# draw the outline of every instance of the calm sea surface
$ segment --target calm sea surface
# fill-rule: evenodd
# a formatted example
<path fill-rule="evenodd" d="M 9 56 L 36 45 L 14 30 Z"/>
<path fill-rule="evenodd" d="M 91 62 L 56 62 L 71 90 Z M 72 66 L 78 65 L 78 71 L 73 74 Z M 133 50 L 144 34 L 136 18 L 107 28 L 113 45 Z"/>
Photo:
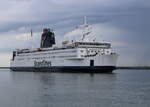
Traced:
<path fill-rule="evenodd" d="M 1 68 L 0 73 L 0 107 L 150 107 L 150 70 L 117 70 L 112 74 L 96 74 L 90 75 L 92 74 L 72 73 L 64 73 L 32 72 L 11 72 L 8 70 L 2 70 Z"/>

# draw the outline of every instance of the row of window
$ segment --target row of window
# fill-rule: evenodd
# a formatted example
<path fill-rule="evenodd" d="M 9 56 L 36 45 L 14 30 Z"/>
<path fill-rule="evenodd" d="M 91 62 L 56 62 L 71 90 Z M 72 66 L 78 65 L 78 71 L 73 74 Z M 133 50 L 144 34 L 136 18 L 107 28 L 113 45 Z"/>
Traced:
<path fill-rule="evenodd" d="M 86 43 L 82 42 L 78 42 L 74 44 L 79 45 L 110 45 L 110 43 L 90 43 L 84 42 Z"/>
<path fill-rule="evenodd" d="M 63 51 L 51 52 L 52 53 L 49 52 L 45 53 L 41 53 L 29 54 L 19 54 L 16 56 L 29 56 L 34 55 L 32 56 L 39 55 L 46 55 L 51 54 L 64 53 L 73 53 L 77 51 L 75 50 L 71 51 Z"/>
<path fill-rule="evenodd" d="M 30 60 L 32 59 L 33 60 L 43 59 L 56 58 L 63 58 L 74 57 L 78 57 L 75 55 L 72 55 L 68 56 L 53 56 L 45 57 L 41 57 L 29 58 L 26 59 Z M 25 58 L 18 58 L 17 60 L 21 61 L 19 60 L 25 60 Z"/>

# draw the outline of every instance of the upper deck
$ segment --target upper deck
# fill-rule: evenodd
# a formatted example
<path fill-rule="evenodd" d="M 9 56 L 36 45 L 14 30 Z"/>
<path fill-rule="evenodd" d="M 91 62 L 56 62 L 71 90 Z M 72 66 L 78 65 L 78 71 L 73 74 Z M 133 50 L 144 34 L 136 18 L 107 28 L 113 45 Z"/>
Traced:
<path fill-rule="evenodd" d="M 74 42 L 70 43 L 65 41 L 65 42 L 62 43 L 62 46 L 55 46 L 48 48 L 42 48 L 28 49 L 23 49 L 19 50 L 19 49 L 14 52 L 17 52 L 17 54 L 30 53 L 42 52 L 47 51 L 62 50 L 70 49 L 77 48 L 94 48 L 107 49 L 111 48 L 111 44 L 110 43 L 106 43 L 105 41 L 105 43 L 97 42 Z"/>

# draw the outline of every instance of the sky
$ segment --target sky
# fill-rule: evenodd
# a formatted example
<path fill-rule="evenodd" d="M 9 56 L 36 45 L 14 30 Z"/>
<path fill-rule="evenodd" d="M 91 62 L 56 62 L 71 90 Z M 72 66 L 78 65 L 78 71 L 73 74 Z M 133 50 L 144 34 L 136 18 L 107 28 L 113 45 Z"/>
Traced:
<path fill-rule="evenodd" d="M 64 40 L 64 35 L 66 35 L 71 31 L 77 26 L 83 23 L 83 17 L 87 16 L 88 23 L 92 25 L 94 30 L 93 31 L 95 36 L 100 40 L 104 40 L 112 43 L 112 45 L 119 55 L 119 59 L 117 65 L 120 66 L 140 66 L 138 65 L 146 66 L 150 65 L 150 55 L 149 57 L 150 49 L 150 11 L 150 0 L 1 0 L 0 7 L 0 60 L 0 66 L 9 66 L 12 51 L 15 49 L 37 47 L 39 47 L 41 33 L 43 28 L 48 27 L 52 28 L 54 31 L 56 36 L 57 42 Z M 33 38 L 30 37 L 30 32 L 31 28 L 33 31 Z"/>

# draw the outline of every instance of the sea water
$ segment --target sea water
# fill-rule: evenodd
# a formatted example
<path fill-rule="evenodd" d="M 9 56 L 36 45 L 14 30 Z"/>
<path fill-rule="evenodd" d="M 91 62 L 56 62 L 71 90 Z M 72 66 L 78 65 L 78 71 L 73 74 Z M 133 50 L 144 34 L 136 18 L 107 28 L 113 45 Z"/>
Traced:
<path fill-rule="evenodd" d="M 117 70 L 110 74 L 100 74 L 78 73 L 61 73 L 39 72 L 13 72 L 9 70 L 5 70 L 1 69 L 0 72 L 0 106 L 3 107 L 150 107 L 150 70 Z"/>

